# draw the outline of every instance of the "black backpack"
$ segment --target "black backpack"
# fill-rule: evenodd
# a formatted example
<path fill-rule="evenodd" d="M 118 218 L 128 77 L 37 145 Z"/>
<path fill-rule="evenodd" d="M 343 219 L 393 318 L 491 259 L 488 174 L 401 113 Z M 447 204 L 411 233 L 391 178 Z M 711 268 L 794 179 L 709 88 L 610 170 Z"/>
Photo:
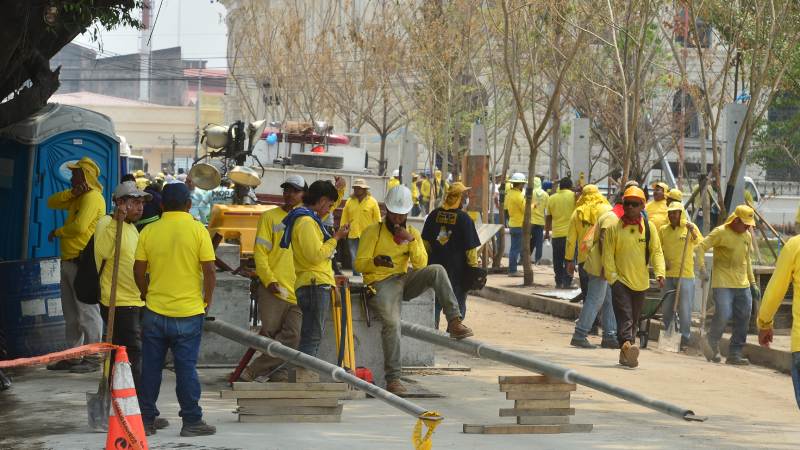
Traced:
<path fill-rule="evenodd" d="M 73 285 L 76 297 L 81 302 L 87 304 L 98 304 L 100 299 L 100 276 L 107 261 L 103 260 L 98 271 L 95 263 L 94 248 L 94 236 L 92 236 L 85 247 L 81 252 L 77 260 L 78 269 Z"/>

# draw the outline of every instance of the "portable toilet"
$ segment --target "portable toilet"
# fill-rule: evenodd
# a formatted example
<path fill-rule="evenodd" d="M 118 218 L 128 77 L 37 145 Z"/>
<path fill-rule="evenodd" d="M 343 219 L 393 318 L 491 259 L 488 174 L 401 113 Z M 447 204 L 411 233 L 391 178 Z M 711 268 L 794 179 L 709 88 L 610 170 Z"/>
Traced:
<path fill-rule="evenodd" d="M 37 113 L 0 131 L 0 205 L 4 206 L 0 223 L 0 275 L 0 282 L 4 287 L 4 293 L 0 298 L 0 325 L 7 339 L 8 357 L 29 357 L 60 350 L 67 348 L 60 294 L 59 252 L 58 241 L 47 242 L 49 232 L 65 223 L 66 211 L 48 209 L 47 202 L 49 196 L 70 187 L 71 172 L 66 165 L 85 156 L 92 158 L 100 169 L 100 180 L 108 206 L 113 187 L 118 183 L 119 143 L 111 118 L 96 112 L 72 106 L 48 104 Z"/>
<path fill-rule="evenodd" d="M 0 235 L 5 236 L 0 242 L 0 260 L 18 260 L 54 257 L 59 255 L 58 241 L 48 242 L 47 237 L 52 230 L 63 225 L 67 211 L 48 209 L 47 200 L 50 195 L 69 188 L 71 174 L 66 165 L 87 156 L 94 160 L 100 169 L 100 181 L 107 204 L 111 206 L 111 193 L 119 178 L 119 139 L 115 133 L 114 125 L 108 116 L 86 109 L 68 105 L 48 104 L 35 114 L 0 131 L 0 204 L 5 206 L 4 213 L 0 219 Z"/>

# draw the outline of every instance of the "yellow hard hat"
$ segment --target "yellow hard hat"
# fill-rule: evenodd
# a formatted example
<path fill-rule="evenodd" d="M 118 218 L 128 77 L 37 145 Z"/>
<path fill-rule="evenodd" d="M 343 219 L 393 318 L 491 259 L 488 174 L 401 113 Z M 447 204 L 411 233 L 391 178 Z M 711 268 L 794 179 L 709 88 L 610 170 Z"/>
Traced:
<path fill-rule="evenodd" d="M 664 191 L 665 193 L 669 191 L 670 189 L 668 185 L 665 183 L 660 181 L 652 184 L 651 186 L 654 190 L 657 187 L 661 187 Z"/>
<path fill-rule="evenodd" d="M 682 201 L 682 199 L 683 195 L 681 191 L 675 188 L 668 191 L 666 197 L 672 200 L 681 201 Z"/>
<path fill-rule="evenodd" d="M 643 191 L 639 187 L 631 186 L 624 191 L 623 199 L 634 198 L 639 199 L 643 204 L 646 200 L 646 198 Z"/>
<path fill-rule="evenodd" d="M 679 202 L 672 202 L 667 206 L 667 210 L 668 212 L 673 211 L 683 211 L 684 209 L 681 203 Z"/>

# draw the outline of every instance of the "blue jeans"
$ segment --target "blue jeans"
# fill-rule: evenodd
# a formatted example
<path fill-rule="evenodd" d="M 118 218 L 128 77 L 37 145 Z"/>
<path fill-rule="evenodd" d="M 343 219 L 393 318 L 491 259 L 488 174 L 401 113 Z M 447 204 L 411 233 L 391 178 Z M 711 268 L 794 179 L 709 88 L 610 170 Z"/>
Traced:
<path fill-rule="evenodd" d="M 742 355 L 742 350 L 746 341 L 747 333 L 750 321 L 752 305 L 752 299 L 749 287 L 743 288 L 713 288 L 713 292 L 716 308 L 708 337 L 708 341 L 712 348 L 716 348 L 728 321 L 733 318 L 732 334 L 728 355 Z"/>
<path fill-rule="evenodd" d="M 544 225 L 532 225 L 531 248 L 534 252 L 534 260 L 537 264 L 539 262 L 542 256 L 543 246 L 543 239 Z"/>
<path fill-rule="evenodd" d="M 799 408 L 800 408 L 800 352 L 792 352 L 792 363 L 791 372 L 793 383 L 796 401 Z"/>
<path fill-rule="evenodd" d="M 297 303 L 302 312 L 302 320 L 300 340 L 298 350 L 316 358 L 324 330 L 324 327 L 328 312 L 331 307 L 331 285 L 309 285 L 301 287 L 296 290 Z"/>
<path fill-rule="evenodd" d="M 522 227 L 509 228 L 510 236 L 509 263 L 509 273 L 517 273 L 517 264 L 519 263 L 522 249 Z"/>
<path fill-rule="evenodd" d="M 691 333 L 691 316 L 694 300 L 694 290 L 695 278 L 681 278 L 681 289 L 678 309 L 678 313 L 680 333 L 683 338 L 689 340 Z M 675 295 L 674 293 L 666 297 L 662 305 L 663 322 L 666 330 L 672 325 Z M 678 278 L 669 277 L 665 279 L 665 284 L 663 292 L 676 289 L 678 284 Z"/>
<path fill-rule="evenodd" d="M 143 307 L 142 326 L 142 370 L 139 397 L 143 422 L 151 425 L 160 414 L 156 405 L 160 390 L 164 363 L 167 350 L 173 353 L 176 378 L 176 395 L 180 405 L 180 416 L 185 424 L 194 424 L 202 420 L 202 410 L 199 404 L 201 393 L 201 387 L 196 368 L 201 341 L 204 317 L 200 315 L 181 318 L 167 317 Z"/>
<path fill-rule="evenodd" d="M 617 326 L 613 308 L 611 290 L 607 282 L 604 277 L 598 277 L 587 273 L 588 277 L 587 293 L 578 319 L 574 331 L 573 338 L 578 339 L 586 339 L 594 323 L 598 313 L 603 314 L 601 318 L 604 338 L 608 338 L 616 340 L 617 330 Z"/>
<path fill-rule="evenodd" d="M 355 267 L 355 263 L 358 251 L 359 242 L 359 238 L 354 239 L 347 239 L 348 248 L 350 255 L 353 274 L 355 276 L 362 275 L 356 271 Z"/>

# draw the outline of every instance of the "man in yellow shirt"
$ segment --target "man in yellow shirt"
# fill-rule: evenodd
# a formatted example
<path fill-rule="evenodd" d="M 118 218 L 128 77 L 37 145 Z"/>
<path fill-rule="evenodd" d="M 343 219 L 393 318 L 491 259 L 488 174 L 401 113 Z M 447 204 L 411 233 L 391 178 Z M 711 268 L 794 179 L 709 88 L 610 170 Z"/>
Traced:
<path fill-rule="evenodd" d="M 669 189 L 668 185 L 662 182 L 653 183 L 653 197 L 651 201 L 647 203 L 646 210 L 649 220 L 659 229 L 668 222 L 667 215 L 667 201 L 665 196 Z"/>
<path fill-rule="evenodd" d="M 142 230 L 135 255 L 134 276 L 146 306 L 142 316 L 142 385 L 138 396 L 146 435 L 156 433 L 156 420 L 160 414 L 156 406 L 160 388 L 165 357 L 168 350 L 173 354 L 176 379 L 176 393 L 180 406 L 180 413 L 183 423 L 180 435 L 186 437 L 210 435 L 216 433 L 216 427 L 204 423 L 200 405 L 201 387 L 196 368 L 200 348 L 205 314 L 212 305 L 216 277 L 215 254 L 208 231 L 188 213 L 191 206 L 191 193 L 184 183 L 167 184 L 162 191 L 163 216 Z"/>
<path fill-rule="evenodd" d="M 109 308 L 115 250 L 115 240 L 118 223 L 122 222 L 122 237 L 119 252 L 120 256 L 115 298 L 115 311 L 112 344 L 126 346 L 135 386 L 139 389 L 141 385 L 141 310 L 144 305 L 138 288 L 135 282 L 133 269 L 139 236 L 135 223 L 142 215 L 144 203 L 152 198 L 149 194 L 138 189 L 134 181 L 126 181 L 116 186 L 113 196 L 115 207 L 113 216 L 105 215 L 98 221 L 94 237 L 94 259 L 100 278 L 100 309 L 103 320 L 107 323 Z M 163 427 L 163 420 L 158 424 Z"/>
<path fill-rule="evenodd" d="M 603 253 L 607 230 L 616 224 L 618 220 L 610 205 L 606 203 L 597 206 L 598 217 L 592 235 L 591 242 L 582 242 L 577 245 L 586 246 L 584 250 L 587 255 L 583 265 L 587 275 L 587 286 L 586 295 L 575 328 L 570 345 L 581 348 L 593 349 L 597 347 L 588 341 L 588 336 L 599 313 L 600 314 L 603 331 L 601 344 L 602 348 L 619 349 L 617 338 L 617 325 L 613 307 L 611 290 L 604 276 L 603 267 Z"/>
<path fill-rule="evenodd" d="M 74 288 L 74 284 L 78 269 L 78 258 L 94 233 L 97 222 L 106 211 L 106 204 L 102 194 L 103 188 L 99 181 L 100 171 L 95 162 L 86 156 L 78 161 L 67 165 L 71 172 L 71 188 L 51 195 L 47 202 L 49 208 L 54 209 L 67 210 L 67 217 L 63 226 L 52 230 L 48 236 L 48 241 L 60 238 L 61 274 L 60 286 L 62 311 L 65 323 L 65 337 L 68 346 L 73 347 L 101 341 L 102 321 L 98 305 L 84 303 L 78 300 Z M 64 360 L 46 366 L 50 370 L 69 370 L 81 373 L 99 369 L 100 359 L 96 356 L 91 356 L 80 360 Z"/>
<path fill-rule="evenodd" d="M 400 173 L 399 169 L 395 169 L 392 174 L 392 177 L 388 180 L 387 185 L 387 192 L 391 190 L 393 188 L 399 185 L 400 185 Z"/>
<path fill-rule="evenodd" d="M 713 249 L 712 288 L 715 305 L 715 312 L 704 348 L 704 354 L 709 361 L 717 363 L 721 361 L 718 345 L 728 321 L 733 318 L 732 334 L 726 363 L 734 365 L 748 365 L 749 361 L 743 357 L 742 351 L 745 344 L 750 320 L 753 299 L 760 297 L 760 291 L 755 281 L 750 257 L 751 237 L 749 227 L 755 226 L 754 212 L 749 206 L 739 205 L 724 224 L 716 227 L 702 242 L 703 251 Z"/>
<path fill-rule="evenodd" d="M 531 235 L 531 243 L 530 247 L 534 254 L 534 263 L 539 265 L 542 255 L 544 238 L 545 218 L 545 212 L 549 198 L 549 195 L 542 187 L 541 177 L 534 177 L 533 181 L 532 204 L 532 213 L 531 222 L 532 226 Z"/>
<path fill-rule="evenodd" d="M 642 214 L 645 204 L 645 194 L 637 187 L 630 187 L 623 193 L 623 205 L 624 211 L 618 222 L 607 231 L 603 254 L 604 270 L 606 279 L 611 286 L 614 312 L 617 321 L 618 339 L 620 346 L 619 363 L 630 368 L 638 367 L 639 350 L 635 343 L 638 324 L 646 292 L 649 288 L 649 266 L 652 265 L 654 273 L 660 287 L 663 288 L 665 275 L 664 258 L 657 228 L 651 221 L 645 219 Z"/>
<path fill-rule="evenodd" d="M 587 294 L 589 278 L 583 267 L 588 255 L 588 247 L 581 245 L 583 239 L 590 228 L 597 223 L 601 211 L 600 206 L 610 206 L 608 201 L 600 192 L 597 186 L 592 184 L 586 184 L 583 188 L 570 219 L 566 243 L 567 274 L 573 277 L 576 261 L 579 271 L 580 288 L 584 300 Z M 570 302 L 575 303 L 580 302 L 580 297 L 577 297 Z"/>
<path fill-rule="evenodd" d="M 522 230 L 524 215 L 525 203 L 525 199 L 522 191 L 527 181 L 525 175 L 521 173 L 515 173 L 510 177 L 511 189 L 506 190 L 503 208 L 508 211 L 508 222 L 510 237 L 510 246 L 508 255 L 509 261 L 509 266 L 508 275 L 511 277 L 522 277 L 522 273 L 517 271 L 517 264 L 520 262 L 522 249 Z"/>
<path fill-rule="evenodd" d="M 317 180 L 310 185 L 303 197 L 303 205 L 293 208 L 282 221 L 285 229 L 279 245 L 284 249 L 291 248 L 296 278 L 294 288 L 297 303 L 302 313 L 301 333 L 298 350 L 309 355 L 316 357 L 324 330 L 325 320 L 330 309 L 331 291 L 335 283 L 331 260 L 339 241 L 348 235 L 349 225 L 343 222 L 338 230 L 331 236 L 323 224 L 320 218 L 328 214 L 331 206 L 337 199 L 338 193 L 334 185 L 328 180 Z"/>
<path fill-rule="evenodd" d="M 434 288 L 437 303 L 441 303 L 448 321 L 448 332 L 453 339 L 462 339 L 473 335 L 472 331 L 462 323 L 458 303 L 445 270 L 441 265 L 427 265 L 428 257 L 419 231 L 405 223 L 412 206 L 410 189 L 400 185 L 388 193 L 385 202 L 387 210 L 385 221 L 370 226 L 364 231 L 363 240 L 356 261 L 356 268 L 364 274 L 364 283 L 374 289 L 375 294 L 368 300 L 371 308 L 384 325 L 381 331 L 385 370 L 386 389 L 397 395 L 407 391 L 400 381 L 401 371 L 401 350 L 400 346 L 401 330 L 400 322 L 402 302 L 418 297 L 429 288 Z M 413 270 L 409 271 L 409 263 Z"/>
<path fill-rule="evenodd" d="M 784 299 L 787 290 L 790 284 L 793 286 L 792 305 L 792 314 L 791 349 L 792 355 L 791 370 L 796 402 L 800 408 L 800 236 L 795 236 L 788 241 L 781 251 L 775 266 L 775 270 L 766 288 L 762 302 L 758 313 L 759 343 L 768 349 L 773 339 L 773 322 L 774 316 Z"/>
<path fill-rule="evenodd" d="M 423 215 L 427 214 L 430 209 L 430 202 L 432 190 L 432 184 L 430 180 L 429 172 L 426 172 L 421 175 L 422 179 L 420 182 L 420 197 L 421 201 L 420 204 Z"/>
<path fill-rule="evenodd" d="M 673 201 L 668 207 L 668 222 L 659 229 L 659 238 L 661 242 L 665 263 L 665 283 L 664 292 L 677 289 L 680 279 L 680 295 L 678 309 L 678 316 L 681 336 L 680 351 L 687 351 L 691 332 L 691 313 L 693 308 L 695 280 L 694 269 L 694 258 L 696 254 L 699 268 L 704 272 L 704 255 L 699 244 L 703 239 L 702 235 L 696 226 L 687 220 L 682 204 L 678 201 Z M 662 305 L 662 315 L 665 329 L 669 329 L 674 318 L 674 308 L 675 294 L 666 297 Z M 683 250 L 686 243 L 686 250 L 684 255 Z M 687 235 L 689 240 L 687 245 Z"/>
<path fill-rule="evenodd" d="M 559 181 L 559 191 L 548 199 L 544 240 L 550 239 L 552 230 L 553 265 L 556 285 L 556 289 L 569 289 L 572 284 L 572 276 L 567 273 L 566 268 L 567 259 L 572 259 L 572 255 L 566 256 L 566 244 L 569 227 L 570 219 L 575 208 L 575 194 L 572 190 L 572 181 L 569 177 L 565 177 Z"/>
<path fill-rule="evenodd" d="M 412 217 L 416 217 L 420 215 L 421 211 L 420 206 L 420 193 L 418 185 L 418 180 L 419 176 L 415 173 L 411 172 L 411 181 L 410 188 L 412 195 L 413 206 L 411 213 Z"/>
<path fill-rule="evenodd" d="M 355 261 L 358 249 L 360 236 L 363 230 L 372 224 L 380 222 L 380 208 L 375 198 L 370 195 L 369 188 L 364 179 L 356 179 L 353 185 L 353 195 L 346 201 L 340 220 L 340 225 L 348 225 L 350 230 L 347 241 L 351 259 L 351 262 Z M 361 274 L 353 267 L 353 275 L 357 276 Z"/>
<path fill-rule="evenodd" d="M 259 280 L 257 291 L 259 316 L 261 323 L 261 334 L 294 349 L 298 348 L 303 314 L 297 304 L 294 287 L 296 278 L 292 252 L 291 248 L 282 248 L 280 242 L 284 233 L 283 219 L 297 206 L 302 202 L 302 197 L 307 188 L 305 180 L 300 175 L 289 175 L 281 186 L 283 190 L 283 205 L 264 212 L 259 219 L 255 241 L 254 254 L 256 273 Z M 240 376 L 240 381 L 253 381 L 259 378 L 268 376 L 268 382 L 288 382 L 288 371 L 282 367 L 283 360 L 263 352 L 259 357 L 253 360 Z"/>

